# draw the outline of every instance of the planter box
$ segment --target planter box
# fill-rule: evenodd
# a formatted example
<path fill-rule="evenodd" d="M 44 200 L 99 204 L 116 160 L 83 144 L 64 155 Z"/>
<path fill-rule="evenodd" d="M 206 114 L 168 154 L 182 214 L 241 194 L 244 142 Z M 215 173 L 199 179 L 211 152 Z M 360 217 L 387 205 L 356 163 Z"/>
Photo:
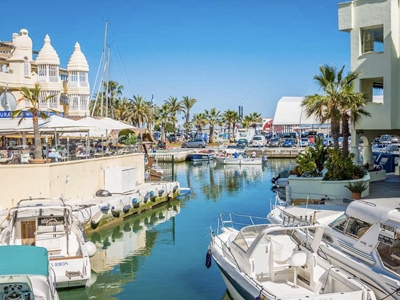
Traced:
<path fill-rule="evenodd" d="M 351 198 L 352 196 L 350 191 L 344 186 L 348 184 L 349 180 L 341 181 L 326 181 L 322 180 L 322 177 L 309 178 L 299 177 L 295 175 L 291 175 L 289 178 L 289 194 L 291 199 L 313 199 L 315 200 L 328 197 L 332 199 L 337 198 L 341 199 L 344 198 Z M 368 188 L 362 193 L 362 197 L 369 196 L 369 185 Z M 368 173 L 367 175 L 362 178 L 363 181 L 370 181 L 370 177 Z M 354 182 L 358 180 L 350 180 L 350 182 Z"/>
<path fill-rule="evenodd" d="M 378 171 L 370 171 L 369 174 L 370 178 L 370 182 L 386 180 L 386 170 L 380 170 Z"/>

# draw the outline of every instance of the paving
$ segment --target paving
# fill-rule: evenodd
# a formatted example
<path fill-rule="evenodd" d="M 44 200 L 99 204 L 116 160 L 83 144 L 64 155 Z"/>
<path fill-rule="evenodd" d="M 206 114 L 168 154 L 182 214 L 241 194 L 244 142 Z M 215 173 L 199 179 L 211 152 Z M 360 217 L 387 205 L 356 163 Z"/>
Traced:
<path fill-rule="evenodd" d="M 387 198 L 399 198 L 400 196 L 400 176 L 393 173 L 390 173 L 386 175 L 386 180 L 376 181 L 370 183 L 370 192 L 369 196 L 363 197 L 363 199 Z"/>

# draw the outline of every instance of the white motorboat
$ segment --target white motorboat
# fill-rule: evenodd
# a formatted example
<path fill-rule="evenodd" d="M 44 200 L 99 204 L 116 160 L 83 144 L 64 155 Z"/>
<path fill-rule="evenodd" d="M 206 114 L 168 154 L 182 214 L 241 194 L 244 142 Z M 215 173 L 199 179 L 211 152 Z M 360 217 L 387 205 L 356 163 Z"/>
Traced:
<path fill-rule="evenodd" d="M 323 227 L 319 225 L 314 225 L 287 227 L 281 225 L 261 224 L 255 224 L 255 217 L 249 217 L 251 225 L 236 229 L 233 219 L 237 217 L 231 213 L 228 221 L 219 219 L 217 231 L 211 230 L 212 238 L 206 258 L 206 266 L 210 266 L 211 255 L 221 271 L 222 277 L 232 298 L 236 300 L 247 299 L 262 299 L 301 300 L 318 299 L 343 300 L 347 299 L 356 300 L 376 299 L 372 291 L 356 278 L 345 271 L 332 265 L 316 254 L 318 247 L 323 235 Z M 314 240 L 299 240 L 293 233 L 300 229 L 314 232 Z M 244 216 L 240 216 L 239 224 L 243 224 Z"/>
<path fill-rule="evenodd" d="M 252 158 L 248 157 L 246 158 L 240 157 L 240 156 L 236 158 L 234 157 L 225 157 L 215 156 L 214 159 L 215 159 L 217 163 L 228 165 L 261 165 L 267 160 L 264 158 Z"/>
<path fill-rule="evenodd" d="M 95 247 L 92 243 L 85 240 L 84 234 L 77 220 L 73 220 L 72 213 L 72 207 L 68 205 L 61 199 L 44 198 L 32 199 L 33 198 L 20 200 L 16 207 L 9 209 L 9 222 L 8 226 L 4 228 L 0 236 L 0 242 L 6 245 L 27 245 L 43 247 L 47 249 L 50 265 L 54 271 L 56 276 L 57 288 L 64 288 L 85 286 L 91 275 L 91 268 L 89 256 L 94 255 Z"/>
<path fill-rule="evenodd" d="M 31 300 L 35 299 L 58 300 L 59 298 L 55 284 L 55 276 L 49 266 L 48 253 L 46 249 L 42 247 L 20 246 L 2 246 L 0 249 L 0 257 L 2 257 L 2 261 L 0 265 L 0 299 L 4 300 L 27 299 Z"/>
<path fill-rule="evenodd" d="M 327 205 L 320 205 L 304 207 L 293 206 L 291 207 L 277 206 L 269 213 L 268 218 L 272 223 L 291 224 L 317 223 L 322 225 L 325 230 L 318 254 L 329 259 L 331 263 L 344 269 L 358 277 L 373 290 L 378 299 L 400 299 L 400 198 L 382 198 L 380 199 L 365 199 L 351 202 L 348 206 L 341 210 L 340 207 L 331 207 Z M 315 237 L 311 234 L 309 238 Z"/>

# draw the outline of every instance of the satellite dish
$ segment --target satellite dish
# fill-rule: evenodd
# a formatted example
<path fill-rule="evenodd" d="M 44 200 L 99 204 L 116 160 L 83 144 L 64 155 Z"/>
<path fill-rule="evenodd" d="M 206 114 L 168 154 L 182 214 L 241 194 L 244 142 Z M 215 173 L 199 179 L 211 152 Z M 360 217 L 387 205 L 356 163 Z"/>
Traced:
<path fill-rule="evenodd" d="M 14 95 L 13 94 L 9 92 L 5 92 L 5 93 L 0 94 L 0 103 L 4 110 L 7 111 L 13 111 L 16 109 L 17 105 L 16 99 Z"/>

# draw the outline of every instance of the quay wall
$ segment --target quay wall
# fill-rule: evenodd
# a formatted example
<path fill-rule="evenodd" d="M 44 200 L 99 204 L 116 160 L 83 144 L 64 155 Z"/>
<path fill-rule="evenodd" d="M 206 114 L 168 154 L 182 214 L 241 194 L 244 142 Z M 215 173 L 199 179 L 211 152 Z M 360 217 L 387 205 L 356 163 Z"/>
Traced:
<path fill-rule="evenodd" d="M 116 167 L 132 167 L 136 168 L 135 175 L 137 185 L 144 183 L 144 153 L 135 153 L 123 155 L 63 162 L 43 164 L 5 165 L 0 165 L 0 173 L 2 192 L 2 196 L 0 199 L 0 209 L 8 209 L 16 205 L 20 199 L 32 197 L 59 197 L 63 194 L 67 202 L 76 202 L 89 198 L 93 198 L 96 192 L 100 189 L 104 189 L 105 169 Z"/>

